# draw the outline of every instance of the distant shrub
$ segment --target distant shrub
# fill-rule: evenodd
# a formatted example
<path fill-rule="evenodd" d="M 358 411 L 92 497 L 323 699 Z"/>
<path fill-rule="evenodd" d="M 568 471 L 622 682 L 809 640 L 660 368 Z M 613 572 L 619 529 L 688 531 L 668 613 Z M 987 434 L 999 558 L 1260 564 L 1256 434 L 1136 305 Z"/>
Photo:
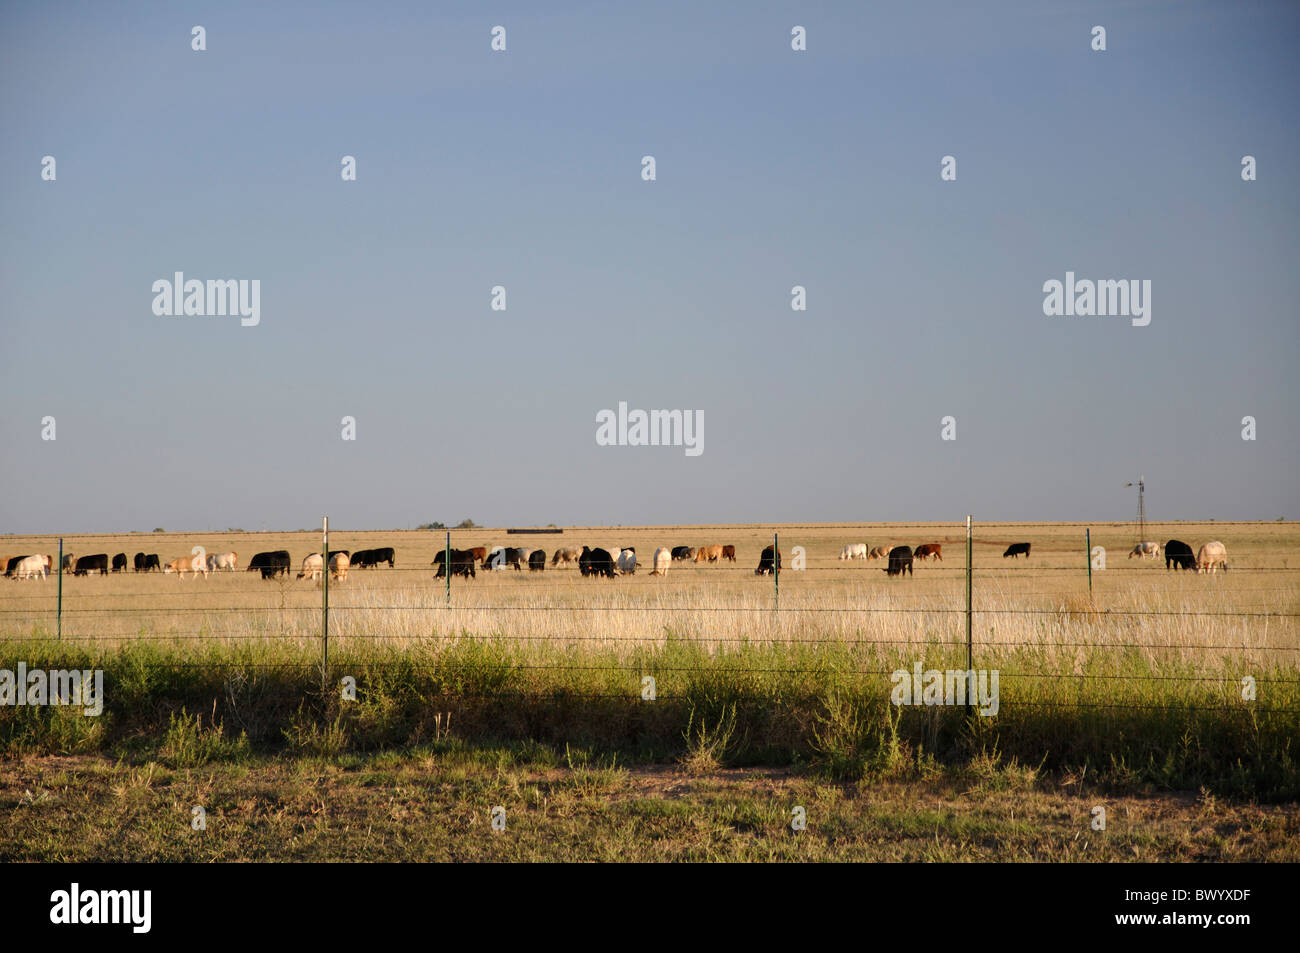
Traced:
<path fill-rule="evenodd" d="M 477 524 L 471 519 L 462 520 L 455 528 L 458 529 L 469 529 L 476 528 Z"/>
<path fill-rule="evenodd" d="M 158 533 L 166 532 L 164 528 L 160 527 L 155 527 L 153 531 L 153 532 Z"/>
<path fill-rule="evenodd" d="M 418 525 L 417 530 L 445 530 L 446 528 L 445 524 L 441 522 L 432 522 Z"/>

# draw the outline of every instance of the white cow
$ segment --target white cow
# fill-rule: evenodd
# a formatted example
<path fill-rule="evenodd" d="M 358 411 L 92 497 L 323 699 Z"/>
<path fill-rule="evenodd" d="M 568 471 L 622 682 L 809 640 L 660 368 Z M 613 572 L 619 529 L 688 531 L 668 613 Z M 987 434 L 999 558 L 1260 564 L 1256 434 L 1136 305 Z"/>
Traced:
<path fill-rule="evenodd" d="M 345 552 L 336 552 L 330 558 L 330 568 L 331 578 L 338 581 L 345 581 L 350 567 L 350 558 Z"/>
<path fill-rule="evenodd" d="M 1139 542 L 1128 555 L 1130 559 L 1136 556 L 1146 559 L 1158 559 L 1161 551 L 1160 545 L 1155 542 Z"/>
<path fill-rule="evenodd" d="M 237 553 L 233 552 L 214 554 L 208 554 L 208 570 L 213 572 L 221 570 L 235 571 L 237 568 Z"/>
<path fill-rule="evenodd" d="M 45 578 L 49 568 L 47 557 L 42 555 L 30 555 L 21 559 L 14 568 L 12 575 L 15 579 Z"/>
<path fill-rule="evenodd" d="M 653 568 L 650 575 L 666 575 L 671 563 L 671 549 L 664 547 L 660 547 L 654 551 L 653 560 Z"/>
<path fill-rule="evenodd" d="M 864 543 L 852 543 L 844 546 L 844 547 L 838 559 L 844 560 L 861 559 L 866 560 L 868 557 L 868 546 Z"/>
<path fill-rule="evenodd" d="M 1228 568 L 1226 562 L 1226 548 L 1222 542 L 1215 541 L 1204 544 L 1200 549 L 1197 558 L 1197 573 L 1208 572 L 1212 574 L 1220 565 L 1226 573 Z"/>
<path fill-rule="evenodd" d="M 313 580 L 321 579 L 322 574 L 323 558 L 320 553 L 311 553 L 303 559 L 302 568 L 296 579 L 300 580 L 306 578 Z"/>
<path fill-rule="evenodd" d="M 636 557 L 635 550 L 631 548 L 621 550 L 617 559 L 617 567 L 621 574 L 635 574 L 636 564 Z"/>

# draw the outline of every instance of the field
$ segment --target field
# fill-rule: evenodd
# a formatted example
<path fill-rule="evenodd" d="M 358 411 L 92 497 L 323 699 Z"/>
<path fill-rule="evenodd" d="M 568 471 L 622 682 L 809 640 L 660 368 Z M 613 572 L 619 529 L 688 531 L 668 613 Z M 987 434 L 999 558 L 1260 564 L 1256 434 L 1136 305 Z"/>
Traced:
<path fill-rule="evenodd" d="M 1037 859 L 1294 859 L 1288 810 L 1300 797 L 1294 742 L 1300 735 L 1300 534 L 1295 523 L 1153 523 L 1147 538 L 1226 543 L 1230 572 L 1202 576 L 1127 557 L 1135 536 L 1131 524 L 1091 524 L 1092 545 L 1106 547 L 1106 567 L 1088 576 L 1083 524 L 975 524 L 972 581 L 972 667 L 1001 673 L 997 716 L 968 716 L 961 706 L 890 706 L 892 670 L 966 668 L 965 524 L 933 524 L 568 528 L 560 535 L 507 535 L 503 529 L 453 530 L 451 546 L 635 546 L 642 565 L 634 576 L 583 580 L 574 568 L 484 572 L 446 588 L 429 565 L 446 540 L 443 532 L 330 532 L 331 550 L 395 546 L 398 567 L 355 571 L 329 589 L 329 673 L 322 670 L 322 586 L 292 578 L 266 581 L 244 571 L 194 578 L 154 573 L 64 578 L 60 640 L 56 580 L 0 582 L 0 666 L 104 668 L 106 717 L 91 720 L 65 708 L 0 708 L 0 807 L 21 830 L 2 831 L 15 857 L 82 856 L 72 847 L 82 816 L 116 827 L 141 810 L 170 812 L 200 789 L 218 802 L 228 840 L 207 853 L 146 837 L 133 848 L 105 844 L 106 857 L 438 857 L 847 858 L 1031 857 Z M 65 553 L 157 552 L 165 563 L 200 546 L 211 552 L 288 549 L 296 565 L 321 543 L 317 532 L 64 536 Z M 403 834 L 402 817 L 426 786 L 458 805 L 469 837 L 495 797 L 532 819 L 513 848 Z M 917 563 L 914 577 L 887 579 L 882 561 L 839 561 L 847 544 L 942 543 L 944 560 Z M 657 545 L 735 544 L 737 564 L 676 564 L 660 579 L 644 565 Z M 801 847 L 782 840 L 784 802 L 797 794 L 823 804 L 825 825 Z M 1107 797 L 1144 821 L 1107 841 L 1088 831 L 1089 807 Z M 778 580 L 754 575 L 759 552 L 779 532 L 784 568 Z M 0 537 L 0 551 L 57 553 L 57 537 Z M 655 846 L 627 844 L 618 833 L 624 823 L 655 830 Z M 371 855 L 346 835 L 370 812 Z M 1010 542 L 1032 542 L 1030 560 L 1001 557 Z M 1022 824 L 993 823 L 990 813 L 1023 811 Z M 355 679 L 357 700 L 340 700 L 342 677 Z M 336 803 L 308 797 L 318 784 L 335 792 Z M 647 675 L 657 682 L 653 705 L 642 695 Z M 796 545 L 806 550 L 806 569 L 793 568 Z M 920 815 L 939 819 L 922 838 Z M 284 823 L 298 832 L 282 851 Z"/>

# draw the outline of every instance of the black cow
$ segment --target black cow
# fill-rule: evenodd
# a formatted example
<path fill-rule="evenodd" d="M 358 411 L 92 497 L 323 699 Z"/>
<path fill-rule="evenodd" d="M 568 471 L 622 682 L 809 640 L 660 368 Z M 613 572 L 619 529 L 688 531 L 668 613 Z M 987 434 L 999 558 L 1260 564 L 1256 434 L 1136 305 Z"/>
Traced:
<path fill-rule="evenodd" d="M 18 563 L 27 556 L 13 556 L 8 559 L 7 564 L 3 567 L 5 576 L 11 576 Z"/>
<path fill-rule="evenodd" d="M 460 550 L 452 549 L 450 562 L 452 574 L 472 578 L 476 577 L 474 553 L 470 550 Z M 435 578 L 445 578 L 447 573 L 446 558 L 446 550 L 439 550 L 431 564 L 438 567 Z"/>
<path fill-rule="evenodd" d="M 146 556 L 143 552 L 139 552 L 134 555 L 133 562 L 133 571 L 139 572 L 144 570 Z"/>
<path fill-rule="evenodd" d="M 1011 557 L 1016 558 L 1020 554 L 1024 554 L 1028 558 L 1030 554 L 1030 550 L 1031 544 L 1027 542 L 1012 544 L 1004 553 L 1003 558 Z"/>
<path fill-rule="evenodd" d="M 671 552 L 671 559 L 674 561 L 683 561 L 693 559 L 695 552 L 693 548 L 685 546 L 675 546 Z"/>
<path fill-rule="evenodd" d="M 128 561 L 125 553 L 120 553 L 113 556 L 112 561 L 112 572 L 125 572 L 128 565 Z"/>
<path fill-rule="evenodd" d="M 755 575 L 764 575 L 781 569 L 781 560 L 779 551 L 775 553 L 775 565 L 773 558 L 774 548 L 769 545 L 763 549 L 761 553 L 759 566 L 755 571 Z"/>
<path fill-rule="evenodd" d="M 546 554 L 544 550 L 538 549 L 531 554 L 529 558 L 529 571 L 544 571 L 546 563 Z"/>
<path fill-rule="evenodd" d="M 913 553 L 910 547 L 904 545 L 891 548 L 888 558 L 890 564 L 886 570 L 888 576 L 902 575 L 903 573 L 914 575 L 913 568 Z"/>
<path fill-rule="evenodd" d="M 591 549 L 585 546 L 579 558 L 579 569 L 583 576 L 593 575 L 597 576 L 604 575 L 612 579 L 616 576 L 614 560 L 608 551 L 600 548 Z"/>
<path fill-rule="evenodd" d="M 1192 549 L 1189 545 L 1182 541 L 1171 539 L 1166 542 L 1164 547 L 1166 558 L 1166 570 L 1175 567 L 1186 570 L 1196 570 L 1196 559 Z"/>
<path fill-rule="evenodd" d="M 74 575 L 81 576 L 86 575 L 93 570 L 97 570 L 101 573 L 107 573 L 110 566 L 107 553 L 85 556 L 78 558 L 75 565 Z"/>
<path fill-rule="evenodd" d="M 365 549 L 356 551 L 350 555 L 350 568 L 354 569 L 367 568 L 374 566 L 373 550 L 369 549 Z"/>
<path fill-rule="evenodd" d="M 144 571 L 161 571 L 160 559 L 158 554 L 149 554 L 145 556 Z"/>
<path fill-rule="evenodd" d="M 377 565 L 386 561 L 391 568 L 395 568 L 395 551 L 393 547 L 381 547 L 369 551 L 372 555 L 372 565 Z"/>
<path fill-rule="evenodd" d="M 281 573 L 287 576 L 291 568 L 291 560 L 288 550 L 277 550 L 258 553 L 254 555 L 248 566 L 246 571 L 261 571 L 261 579 L 270 579 Z"/>

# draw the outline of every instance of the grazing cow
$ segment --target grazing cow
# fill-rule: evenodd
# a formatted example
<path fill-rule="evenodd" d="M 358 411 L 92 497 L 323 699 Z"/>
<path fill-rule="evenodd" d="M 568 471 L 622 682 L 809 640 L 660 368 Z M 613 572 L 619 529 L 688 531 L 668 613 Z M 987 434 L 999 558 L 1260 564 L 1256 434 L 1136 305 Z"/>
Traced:
<path fill-rule="evenodd" d="M 867 545 L 864 543 L 852 543 L 844 546 L 839 557 L 840 560 L 867 559 L 869 552 Z"/>
<path fill-rule="evenodd" d="M 671 550 L 666 547 L 660 547 L 655 550 L 653 558 L 653 568 L 649 575 L 666 575 L 671 563 Z"/>
<path fill-rule="evenodd" d="M 74 575 L 81 576 L 87 575 L 92 571 L 97 571 L 105 575 L 109 570 L 109 563 L 107 554 L 96 554 L 78 558 L 75 564 Z"/>
<path fill-rule="evenodd" d="M 913 563 L 914 555 L 912 550 L 907 545 L 892 548 L 888 556 L 889 565 L 886 570 L 888 577 L 899 576 L 906 573 L 914 576 Z"/>
<path fill-rule="evenodd" d="M 217 554 L 209 554 L 208 559 L 208 567 L 209 571 L 237 571 L 237 553 L 233 552 Z"/>
<path fill-rule="evenodd" d="M 312 553 L 303 558 L 301 571 L 296 578 L 300 580 L 308 577 L 314 581 L 322 576 L 324 559 L 320 553 Z"/>
<path fill-rule="evenodd" d="M 1003 558 L 1011 557 L 1017 559 L 1019 554 L 1023 554 L 1028 558 L 1030 554 L 1031 543 L 1027 542 L 1011 544 L 1004 553 Z"/>
<path fill-rule="evenodd" d="M 466 551 L 471 553 L 476 563 L 482 563 L 487 557 L 489 550 L 485 547 L 474 547 Z"/>
<path fill-rule="evenodd" d="M 722 558 L 723 552 L 723 545 L 710 545 L 701 547 L 696 550 L 694 561 L 698 563 L 706 560 L 711 563 L 716 562 Z"/>
<path fill-rule="evenodd" d="M 187 571 L 196 577 L 201 572 L 206 580 L 208 572 L 207 560 L 202 555 L 193 555 L 174 559 L 163 568 L 163 573 L 176 573 L 179 581 Z"/>
<path fill-rule="evenodd" d="M 350 559 L 347 551 L 339 551 L 330 554 L 329 564 L 331 579 L 341 582 L 346 580 L 350 565 Z"/>
<path fill-rule="evenodd" d="M 881 558 L 888 558 L 891 547 L 887 545 L 883 546 L 878 546 L 871 549 L 868 555 L 869 559 L 873 560 Z"/>
<path fill-rule="evenodd" d="M 248 566 L 247 571 L 260 571 L 262 580 L 270 579 L 280 574 L 289 575 L 291 564 L 291 557 L 287 550 L 260 552 L 253 557 Z"/>
<path fill-rule="evenodd" d="M 135 554 L 133 561 L 133 568 L 135 572 L 140 572 L 144 570 L 145 562 L 145 555 L 142 551 Z"/>
<path fill-rule="evenodd" d="M 584 577 L 593 575 L 598 576 L 603 575 L 613 579 L 616 575 L 613 557 L 607 550 L 599 548 L 593 549 L 584 546 L 579 558 L 579 570 Z"/>
<path fill-rule="evenodd" d="M 159 554 L 147 554 L 145 558 L 145 564 L 144 571 L 161 571 L 161 564 Z"/>
<path fill-rule="evenodd" d="M 128 561 L 125 553 L 114 554 L 112 561 L 112 572 L 122 572 L 126 571 L 128 565 Z"/>
<path fill-rule="evenodd" d="M 917 560 L 923 560 L 927 558 L 935 558 L 942 562 L 941 549 L 941 544 L 937 543 L 919 545 L 914 551 L 914 555 Z"/>
<path fill-rule="evenodd" d="M 545 571 L 547 554 L 541 549 L 537 549 L 532 552 L 529 557 L 529 571 Z"/>
<path fill-rule="evenodd" d="M 636 566 L 636 557 L 635 550 L 631 548 L 625 548 L 620 553 L 617 560 L 617 568 L 621 574 L 635 574 Z"/>
<path fill-rule="evenodd" d="M 75 555 L 72 553 L 66 553 L 63 557 L 61 565 L 61 570 L 64 572 L 68 572 L 73 571 L 75 563 Z"/>
<path fill-rule="evenodd" d="M 9 565 L 6 569 L 6 575 L 10 575 L 15 579 L 45 578 L 49 568 L 48 557 L 41 555 L 30 555 L 28 556 L 12 557 Z"/>
<path fill-rule="evenodd" d="M 1226 573 L 1228 569 L 1226 562 L 1226 548 L 1222 542 L 1214 541 L 1205 544 L 1200 548 L 1197 558 L 1197 569 L 1198 573 L 1208 572 L 1213 574 L 1220 565 Z"/>
<path fill-rule="evenodd" d="M 737 561 L 736 556 L 736 550 L 734 545 L 727 544 L 723 546 L 722 558 L 726 559 L 734 563 Z"/>
<path fill-rule="evenodd" d="M 672 561 L 686 561 L 695 558 L 695 549 L 685 546 L 677 546 L 672 548 L 671 555 Z"/>
<path fill-rule="evenodd" d="M 356 551 L 350 554 L 350 568 L 355 569 L 370 568 L 375 565 L 374 554 L 374 549 L 366 549 Z"/>
<path fill-rule="evenodd" d="M 1189 545 L 1182 541 L 1171 539 L 1164 544 L 1167 571 L 1173 567 L 1186 570 L 1194 570 L 1196 566 L 1195 554 Z"/>
<path fill-rule="evenodd" d="M 533 550 L 525 547 L 520 547 L 507 550 L 507 554 L 513 554 L 514 560 L 511 564 L 516 570 L 521 570 L 523 566 L 528 564 Z"/>
<path fill-rule="evenodd" d="M 778 550 L 775 554 L 775 562 L 773 557 L 774 551 L 774 547 L 770 545 L 762 550 L 760 557 L 760 562 L 758 567 L 755 571 L 755 575 L 764 575 L 781 569 L 781 558 Z"/>
<path fill-rule="evenodd" d="M 476 578 L 476 573 L 475 567 L 478 560 L 473 549 L 461 550 L 452 549 L 450 555 L 450 566 L 452 575 L 461 575 L 467 578 Z M 438 568 L 434 578 L 445 578 L 447 574 L 447 554 L 445 549 L 437 552 L 431 565 L 436 565 Z"/>
<path fill-rule="evenodd" d="M 392 547 L 379 547 L 368 551 L 371 555 L 370 565 L 377 566 L 381 563 L 387 563 L 390 568 L 395 568 L 395 549 Z"/>
<path fill-rule="evenodd" d="M 552 557 L 551 563 L 552 567 L 563 564 L 576 563 L 580 556 L 581 550 L 576 547 L 564 547 L 556 550 Z"/>
<path fill-rule="evenodd" d="M 1130 559 L 1136 556 L 1145 559 L 1157 559 L 1160 554 L 1161 548 L 1159 544 L 1155 542 L 1138 542 L 1128 556 Z"/>

